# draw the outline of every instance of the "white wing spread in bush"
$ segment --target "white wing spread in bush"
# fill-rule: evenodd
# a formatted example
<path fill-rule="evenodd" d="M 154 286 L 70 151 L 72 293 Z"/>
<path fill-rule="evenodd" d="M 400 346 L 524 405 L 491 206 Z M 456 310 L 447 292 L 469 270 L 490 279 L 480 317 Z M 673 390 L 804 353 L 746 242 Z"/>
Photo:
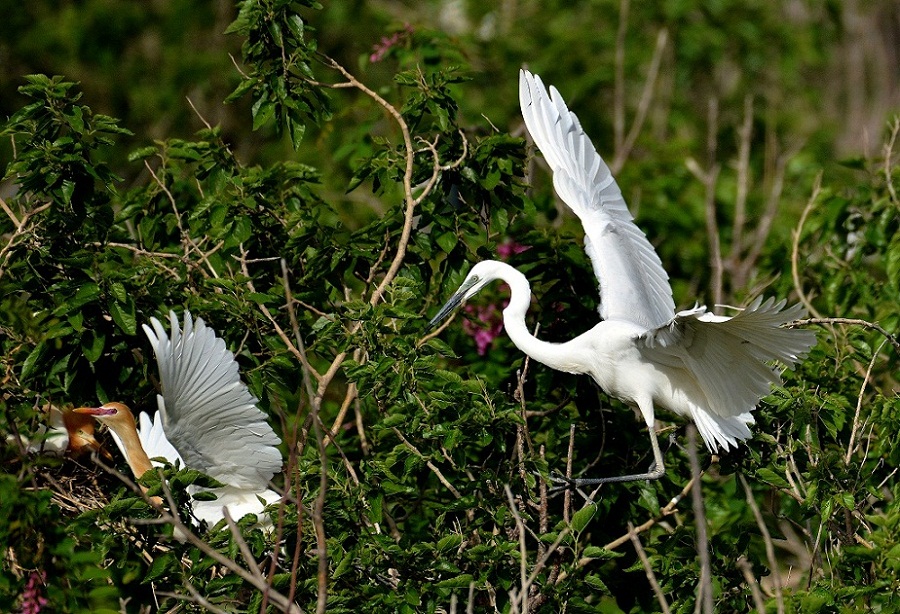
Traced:
<path fill-rule="evenodd" d="M 751 436 L 752 410 L 781 378 L 772 363 L 777 361 L 792 367 L 816 342 L 812 331 L 782 328 L 784 324 L 804 315 L 800 304 L 785 309 L 786 302 L 758 299 L 734 317 L 717 316 L 700 307 L 675 313 L 671 287 L 657 253 L 634 221 L 610 170 L 554 87 L 548 93 L 539 77 L 524 70 L 520 74 L 520 106 L 529 132 L 552 170 L 556 192 L 580 219 L 585 231 L 585 247 L 599 282 L 601 323 L 566 343 L 548 343 L 535 338 L 524 324 L 530 301 L 530 286 L 524 276 L 506 263 L 486 260 L 475 265 L 458 290 L 431 321 L 437 323 L 491 281 L 501 279 L 510 286 L 511 298 L 503 313 L 505 330 L 518 348 L 536 360 L 561 371 L 589 374 L 607 393 L 639 409 L 650 431 L 655 465 L 648 473 L 571 481 L 579 485 L 660 477 L 663 473 L 663 460 L 654 429 L 655 405 L 694 420 L 709 450 L 726 449 Z"/>
<path fill-rule="evenodd" d="M 209 489 L 218 496 L 215 501 L 193 501 L 193 512 L 198 518 L 214 524 L 223 518 L 222 507 L 228 507 L 233 518 L 239 518 L 249 513 L 260 514 L 266 505 L 279 500 L 279 494 L 267 488 L 268 483 L 281 468 L 282 460 L 277 447 L 280 440 L 256 405 L 257 401 L 241 381 L 237 363 L 223 341 L 200 318 L 194 323 L 189 312 L 185 312 L 183 331 L 174 312 L 170 312 L 171 339 L 158 319 L 151 318 L 152 329 L 143 325 L 158 360 L 162 394 L 158 396 L 158 413 L 155 421 L 143 411 L 139 416 L 139 430 L 129 408 L 121 403 L 108 403 L 98 408 L 77 408 L 75 412 L 91 415 L 108 425 L 117 445 L 138 478 L 151 466 L 151 459 L 161 457 L 172 463 L 198 470 L 226 485 L 221 488 Z"/>
<path fill-rule="evenodd" d="M 179 453 L 186 466 L 199 470 L 224 483 L 240 488 L 263 489 L 276 472 L 281 470 L 282 458 L 276 447 L 281 441 L 266 420 L 265 414 L 256 407 L 257 401 L 241 381 L 237 362 L 222 340 L 199 318 L 194 325 L 188 311 L 184 317 L 184 331 L 180 330 L 176 315 L 170 311 L 171 340 L 157 318 L 151 318 L 152 328 L 143 326 L 157 356 L 162 392 L 158 397 L 158 407 L 165 437 Z"/>

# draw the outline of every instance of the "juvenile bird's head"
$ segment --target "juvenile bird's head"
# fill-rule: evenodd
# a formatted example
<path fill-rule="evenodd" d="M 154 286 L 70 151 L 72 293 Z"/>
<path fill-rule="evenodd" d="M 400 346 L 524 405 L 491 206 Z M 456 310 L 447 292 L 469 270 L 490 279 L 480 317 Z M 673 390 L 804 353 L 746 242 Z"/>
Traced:
<path fill-rule="evenodd" d="M 91 416 L 118 434 L 125 430 L 135 430 L 136 426 L 134 417 L 131 411 L 126 405 L 116 402 L 111 402 L 98 407 L 82 407 L 74 409 L 74 413 Z"/>

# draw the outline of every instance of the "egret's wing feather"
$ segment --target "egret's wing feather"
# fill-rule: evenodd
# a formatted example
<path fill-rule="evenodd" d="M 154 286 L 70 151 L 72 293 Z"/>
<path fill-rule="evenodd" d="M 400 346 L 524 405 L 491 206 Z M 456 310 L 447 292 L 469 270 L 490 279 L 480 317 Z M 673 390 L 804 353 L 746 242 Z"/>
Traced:
<path fill-rule="evenodd" d="M 599 281 L 601 298 L 600 314 L 603 319 L 628 321 L 650 328 L 656 328 L 670 321 L 676 313 L 668 277 L 654 248 L 634 222 L 620 190 L 607 165 L 598 154 L 574 113 L 570 112 L 556 89 L 551 86 L 549 95 L 539 77 L 523 69 L 520 73 L 520 105 L 527 129 L 552 170 L 556 192 L 581 220 L 585 231 L 585 247 Z"/>
<path fill-rule="evenodd" d="M 143 327 L 155 351 L 159 365 L 162 394 L 160 409 L 165 435 L 180 455 L 186 466 L 199 470 L 224 483 L 242 488 L 262 490 L 282 465 L 282 458 L 276 447 L 281 441 L 266 420 L 266 415 L 255 406 L 257 401 L 240 379 L 237 363 L 223 341 L 200 318 L 194 323 L 189 313 L 185 311 L 183 331 L 174 312 L 170 312 L 171 339 L 157 319 L 151 318 L 152 330 L 147 324 Z"/>
<path fill-rule="evenodd" d="M 139 424 L 138 435 L 142 446 L 150 460 L 159 457 L 164 458 L 172 464 L 180 463 L 180 467 L 184 467 L 184 461 L 176 449 L 167 438 L 163 428 L 163 422 L 161 418 L 154 421 L 146 412 L 141 412 L 139 416 Z M 154 466 L 160 466 L 160 463 L 153 461 Z"/>
<path fill-rule="evenodd" d="M 671 322 L 638 337 L 637 344 L 642 354 L 650 360 L 687 371 L 693 376 L 709 403 L 708 410 L 721 417 L 739 416 L 754 409 L 759 400 L 770 392 L 771 386 L 781 384 L 781 377 L 771 364 L 776 361 L 791 367 L 817 342 L 812 331 L 782 328 L 783 324 L 801 317 L 804 311 L 800 304 L 785 308 L 785 300 L 776 303 L 772 298 L 765 301 L 759 298 L 739 314 L 729 318 L 706 313 L 705 306 L 679 312 Z"/>

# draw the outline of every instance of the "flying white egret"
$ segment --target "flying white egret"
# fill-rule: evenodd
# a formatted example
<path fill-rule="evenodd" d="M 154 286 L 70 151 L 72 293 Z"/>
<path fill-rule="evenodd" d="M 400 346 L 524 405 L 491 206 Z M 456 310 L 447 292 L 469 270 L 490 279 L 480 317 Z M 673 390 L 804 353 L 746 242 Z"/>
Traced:
<path fill-rule="evenodd" d="M 266 486 L 282 466 L 282 457 L 276 446 L 281 442 L 256 405 L 256 400 L 241 380 L 234 354 L 227 349 L 223 340 L 199 318 L 194 323 L 189 312 L 185 311 L 183 332 L 175 313 L 170 311 L 171 340 L 157 318 L 150 318 L 153 328 L 143 325 L 158 360 L 162 394 L 157 396 L 158 411 L 155 422 L 147 413 L 141 412 L 139 431 L 129 407 L 117 402 L 107 403 L 98 408 L 80 407 L 74 412 L 90 415 L 109 427 L 115 441 L 135 476 L 139 477 L 153 466 L 151 458 L 161 457 L 170 462 L 201 471 L 225 485 L 221 488 L 206 489 L 218 495 L 215 501 L 193 501 L 193 513 L 199 519 L 213 525 L 223 518 L 223 506 L 227 507 L 231 516 L 236 519 L 250 513 L 260 515 L 266 505 L 276 502 L 281 496 Z"/>
<path fill-rule="evenodd" d="M 780 327 L 804 314 L 800 304 L 785 308 L 786 302 L 759 298 L 733 318 L 714 315 L 701 306 L 676 313 L 668 277 L 655 250 L 636 224 L 610 171 L 555 88 L 551 87 L 549 95 L 539 77 L 523 69 L 520 73 L 520 105 L 528 131 L 552 170 L 555 191 L 580 219 L 585 231 L 585 248 L 599 282 L 601 323 L 566 343 L 550 343 L 538 339 L 528 332 L 524 319 L 531 300 L 530 284 L 520 272 L 503 262 L 489 260 L 476 263 L 460 287 L 431 321 L 432 327 L 494 279 L 509 284 L 511 297 L 503 313 L 504 327 L 515 345 L 533 359 L 559 371 L 590 375 L 608 394 L 640 410 L 650 433 L 655 465 L 646 473 L 591 479 L 562 480 L 577 486 L 662 477 L 665 467 L 654 427 L 655 405 L 694 421 L 710 451 L 727 450 L 751 436 L 748 425 L 754 422 L 751 411 L 781 378 L 769 363 L 777 360 L 791 367 L 816 342 L 814 332 Z"/>

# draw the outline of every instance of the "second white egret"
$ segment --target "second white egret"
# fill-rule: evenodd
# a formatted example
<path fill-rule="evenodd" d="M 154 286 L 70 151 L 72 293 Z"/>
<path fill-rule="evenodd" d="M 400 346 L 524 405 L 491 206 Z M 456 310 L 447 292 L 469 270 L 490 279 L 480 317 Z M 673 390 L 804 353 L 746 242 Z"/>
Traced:
<path fill-rule="evenodd" d="M 758 298 L 734 317 L 717 316 L 702 306 L 676 313 L 668 277 L 655 250 L 634 222 L 612 173 L 553 86 L 548 93 L 539 77 L 522 69 L 519 88 L 521 109 L 528 131 L 552 170 L 555 191 L 581 220 L 585 233 L 585 248 L 599 282 L 601 323 L 566 343 L 550 343 L 537 339 L 526 329 L 525 318 L 531 299 L 530 284 L 520 272 L 503 262 L 489 260 L 477 263 L 454 295 L 431 321 L 432 327 L 493 280 L 502 280 L 510 286 L 511 298 L 503 313 L 504 328 L 515 345 L 533 359 L 559 371 L 590 375 L 609 395 L 638 408 L 649 429 L 655 465 L 647 473 L 565 480 L 575 486 L 658 478 L 664 474 L 664 463 L 654 427 L 656 406 L 693 420 L 710 451 L 737 447 L 737 442 L 751 437 L 752 409 L 782 379 L 771 363 L 793 366 L 817 342 L 813 332 L 782 327 L 805 313 L 799 304 L 785 308 L 786 301 Z"/>

